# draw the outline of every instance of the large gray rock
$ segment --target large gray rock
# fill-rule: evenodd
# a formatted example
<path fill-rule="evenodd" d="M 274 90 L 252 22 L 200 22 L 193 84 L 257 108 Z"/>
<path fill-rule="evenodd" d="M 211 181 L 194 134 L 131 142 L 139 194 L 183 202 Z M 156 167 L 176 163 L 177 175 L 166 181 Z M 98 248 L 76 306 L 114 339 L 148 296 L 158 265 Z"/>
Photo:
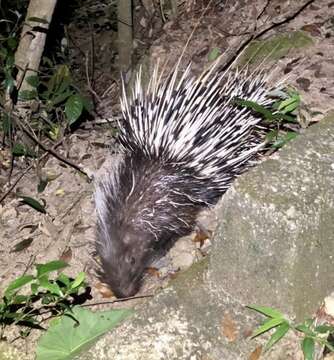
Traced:
<path fill-rule="evenodd" d="M 248 304 L 266 305 L 278 308 L 289 315 L 300 320 L 310 316 L 326 295 L 333 291 L 334 279 L 334 194 L 332 190 L 334 183 L 334 116 L 328 116 L 325 120 L 309 129 L 276 155 L 250 171 L 239 179 L 224 197 L 218 207 L 218 226 L 210 259 L 197 264 L 174 280 L 169 287 L 139 309 L 132 319 L 104 337 L 86 354 L 79 359 L 148 360 L 228 360 L 249 359 L 251 353 L 258 350 L 264 339 L 250 340 L 251 331 L 259 324 L 259 317 L 244 307 Z M 264 357 L 268 360 L 291 360 L 302 359 L 298 348 L 299 340 L 292 336 Z"/>
<path fill-rule="evenodd" d="M 211 277 L 217 288 L 229 293 L 233 298 L 244 304 L 258 304 L 276 307 L 301 320 L 310 315 L 316 310 L 320 302 L 334 288 L 334 115 L 328 117 L 320 123 L 306 130 L 304 134 L 289 144 L 273 158 L 254 168 L 245 176 L 239 178 L 235 184 L 224 196 L 219 216 L 220 224 L 217 230 L 211 258 Z"/>

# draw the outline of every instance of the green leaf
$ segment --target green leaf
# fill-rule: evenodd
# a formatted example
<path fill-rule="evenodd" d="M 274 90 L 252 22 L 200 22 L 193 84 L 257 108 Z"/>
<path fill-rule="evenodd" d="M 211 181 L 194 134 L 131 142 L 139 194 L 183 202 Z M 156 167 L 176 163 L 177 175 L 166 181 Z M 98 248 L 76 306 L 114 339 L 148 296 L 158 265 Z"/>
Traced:
<path fill-rule="evenodd" d="M 48 273 L 59 270 L 63 269 L 68 266 L 68 263 L 65 262 L 61 260 L 54 260 L 56 261 L 51 261 L 45 264 L 36 264 L 37 274 L 37 276 L 38 278 Z"/>
<path fill-rule="evenodd" d="M 31 291 L 33 295 L 36 295 L 38 291 L 39 285 L 36 283 L 32 283 L 31 286 Z"/>
<path fill-rule="evenodd" d="M 37 75 L 31 75 L 33 76 L 28 76 L 26 79 L 27 83 L 33 87 L 36 88 L 39 84 L 39 79 Z"/>
<path fill-rule="evenodd" d="M 30 299 L 30 297 L 29 296 L 21 295 L 15 295 L 12 300 L 13 305 L 14 304 L 18 304 L 27 303 Z"/>
<path fill-rule="evenodd" d="M 219 57 L 220 53 L 220 49 L 216 47 L 212 49 L 208 55 L 208 59 L 210 62 L 215 60 Z"/>
<path fill-rule="evenodd" d="M 298 93 L 292 93 L 290 97 L 280 102 L 279 107 L 278 105 L 278 110 L 285 114 L 294 111 L 300 104 L 300 97 Z"/>
<path fill-rule="evenodd" d="M 7 76 L 4 82 L 4 85 L 6 92 L 10 93 L 8 94 L 12 93 L 12 92 L 14 88 L 15 83 L 13 77 L 11 76 Z"/>
<path fill-rule="evenodd" d="M 30 275 L 24 275 L 20 277 L 11 282 L 6 289 L 4 293 L 4 294 L 7 299 L 17 290 L 34 280 L 34 276 Z"/>
<path fill-rule="evenodd" d="M 313 336 L 317 335 L 311 330 L 311 325 L 313 324 L 309 324 L 303 323 L 305 324 L 301 324 L 296 326 L 295 327 L 296 330 L 301 332 L 307 335 L 308 336 Z"/>
<path fill-rule="evenodd" d="M 87 112 L 91 113 L 92 112 L 94 108 L 94 104 L 91 98 L 87 97 L 82 97 L 83 106 Z"/>
<path fill-rule="evenodd" d="M 272 318 L 284 318 L 284 315 L 280 312 L 270 307 L 251 305 L 247 306 L 247 307 L 265 315 Z"/>
<path fill-rule="evenodd" d="M 74 289 L 78 287 L 84 282 L 85 278 L 85 274 L 84 272 L 80 272 L 77 276 L 76 278 L 71 285 L 71 289 Z"/>
<path fill-rule="evenodd" d="M 22 197 L 21 203 L 28 205 L 34 209 L 42 213 L 46 214 L 46 210 L 44 206 L 41 203 L 34 199 L 30 197 Z"/>
<path fill-rule="evenodd" d="M 38 95 L 36 89 L 32 89 L 34 90 L 21 90 L 18 94 L 18 96 L 19 100 L 26 101 L 27 101 L 39 98 L 38 97 Z"/>
<path fill-rule="evenodd" d="M 60 321 L 51 325 L 48 330 L 38 341 L 36 355 L 36 360 L 60 360 L 71 359 L 80 352 L 86 349 L 102 335 L 109 330 L 113 328 L 117 325 L 124 319 L 134 312 L 129 309 L 118 309 L 101 312 L 93 312 L 80 307 L 74 307 L 72 313 L 66 313 L 70 316 L 62 316 Z M 73 318 L 77 319 L 74 322 Z"/>
<path fill-rule="evenodd" d="M 272 147 L 277 149 L 283 147 L 285 144 L 294 139 L 298 136 L 298 134 L 294 132 L 287 132 L 284 136 L 280 136 L 272 145 Z"/>
<path fill-rule="evenodd" d="M 70 126 L 71 125 L 73 124 L 77 121 L 81 114 L 83 109 L 83 102 L 81 96 L 77 95 L 71 95 L 73 96 L 69 97 L 65 104 L 65 113 L 68 120 Z"/>
<path fill-rule="evenodd" d="M 315 327 L 314 331 L 321 334 L 324 334 L 328 332 L 333 333 L 334 331 L 334 326 L 326 325 L 320 325 L 316 327 Z"/>
<path fill-rule="evenodd" d="M 270 319 L 265 322 L 253 332 L 252 337 L 253 338 L 283 323 L 286 323 L 286 320 L 283 318 L 274 318 Z"/>
<path fill-rule="evenodd" d="M 304 356 L 304 360 L 313 360 L 315 343 L 313 339 L 308 337 L 305 337 L 302 342 L 302 349 Z"/>
<path fill-rule="evenodd" d="M 237 105 L 243 106 L 247 108 L 249 108 L 260 114 L 261 114 L 268 120 L 273 120 L 275 119 L 275 115 L 273 114 L 267 109 L 264 106 L 260 105 L 255 102 L 248 100 L 241 99 L 239 98 L 235 98 L 234 101 Z"/>
<path fill-rule="evenodd" d="M 285 322 L 278 326 L 276 330 L 271 337 L 265 347 L 265 351 L 269 350 L 272 346 L 276 343 L 287 333 L 290 328 L 289 324 L 286 322 Z"/>
<path fill-rule="evenodd" d="M 47 275 L 46 275 L 39 277 L 39 286 L 47 290 L 52 294 L 54 294 L 60 297 L 61 297 L 64 295 L 61 290 L 57 283 L 49 281 Z"/>
<path fill-rule="evenodd" d="M 36 153 L 32 150 L 23 144 L 21 143 L 15 143 L 12 149 L 12 153 L 13 155 L 18 157 L 21 156 L 36 157 Z"/>
<path fill-rule="evenodd" d="M 16 38 L 14 37 L 10 37 L 7 39 L 7 43 L 9 47 L 12 51 L 16 49 L 18 42 Z"/>
<path fill-rule="evenodd" d="M 51 101 L 54 106 L 59 104 L 63 102 L 67 99 L 74 94 L 72 90 L 69 89 L 64 92 L 59 94 L 58 93 L 53 97 Z"/>
<path fill-rule="evenodd" d="M 63 273 L 61 273 L 57 278 L 58 281 L 62 283 L 68 288 L 70 287 L 71 282 L 68 276 Z"/>

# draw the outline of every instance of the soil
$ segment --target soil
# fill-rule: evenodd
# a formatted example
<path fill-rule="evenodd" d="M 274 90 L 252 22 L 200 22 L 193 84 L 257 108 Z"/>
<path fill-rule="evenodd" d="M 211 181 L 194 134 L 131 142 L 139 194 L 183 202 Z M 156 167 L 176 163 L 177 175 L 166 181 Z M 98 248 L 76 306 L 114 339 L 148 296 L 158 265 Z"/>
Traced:
<path fill-rule="evenodd" d="M 0 292 L 15 278 L 25 273 L 32 273 L 35 264 L 58 259 L 66 260 L 70 265 L 64 272 L 73 277 L 81 271 L 85 271 L 91 291 L 91 303 L 110 301 L 113 297 L 104 298 L 100 283 L 95 276 L 94 243 L 95 234 L 94 183 L 70 166 L 49 155 L 44 163 L 37 166 L 33 165 L 0 205 Z M 181 1 L 177 21 L 162 22 L 158 11 L 151 13 L 138 8 L 135 41 L 139 48 L 136 52 L 136 57 L 141 60 L 145 52 L 153 65 L 159 57 L 161 63 L 167 62 L 170 67 L 178 61 L 190 36 L 191 40 L 184 51 L 182 65 L 192 61 L 194 72 L 199 72 L 207 61 L 214 48 L 228 57 L 259 28 L 265 28 L 288 17 L 302 7 L 302 2 L 256 0 L 252 1 L 221 2 L 195 1 Z M 314 44 L 303 51 L 292 51 L 275 63 L 274 70 L 277 78 L 289 75 L 288 82 L 296 86 L 301 93 L 307 106 L 305 113 L 316 116 L 334 108 L 334 66 L 333 62 L 334 46 L 334 2 L 322 0 L 312 2 L 293 18 L 265 33 L 261 39 L 276 34 L 302 30 L 313 39 Z M 103 170 L 106 159 L 110 161 L 110 155 L 118 151 L 115 141 L 115 129 L 107 123 L 100 124 L 97 119 L 110 119 L 120 115 L 118 100 L 119 94 L 117 68 L 113 62 L 118 60 L 114 46 L 109 46 L 115 37 L 112 23 L 109 27 L 104 24 L 101 31 L 94 31 L 94 42 L 95 90 L 99 95 L 96 119 L 86 121 L 82 126 L 64 140 L 63 145 L 57 149 L 59 153 L 84 169 L 88 174 L 98 176 Z M 150 271 L 140 294 L 152 294 L 166 283 L 181 268 L 185 268 L 206 254 L 209 240 L 205 241 L 203 252 L 199 248 L 199 243 L 191 241 L 193 235 L 179 243 L 156 271 Z M 76 70 L 76 76 L 86 87 L 85 67 L 79 54 L 92 46 L 86 32 L 93 34 L 94 24 L 106 19 L 103 11 L 100 17 L 91 18 L 91 23 L 71 23 L 68 30 L 73 41 L 70 45 L 73 66 Z M 8 180 L 10 171 L 9 152 L 5 149 L 0 149 L 0 183 L 4 194 L 10 187 Z M 33 162 L 28 159 L 18 158 L 15 162 L 10 182 L 12 185 Z M 27 347 L 27 359 L 32 357 L 35 341 L 39 335 L 37 331 L 27 340 L 18 339 L 13 345 L 19 348 Z M 40 213 L 20 201 L 22 195 L 31 197 L 46 204 L 47 215 Z M 39 194 L 37 187 L 42 177 L 51 179 L 43 192 Z M 211 219 L 207 212 L 204 217 L 206 225 L 210 230 Z M 22 249 L 16 247 L 25 240 L 30 244 Z M 10 341 L 18 334 L 14 331 L 7 334 Z M 99 1 L 89 1 L 90 6 L 98 7 Z M 126 307 L 134 304 L 120 303 Z M 186 259 L 183 263 L 178 262 L 180 258 Z"/>

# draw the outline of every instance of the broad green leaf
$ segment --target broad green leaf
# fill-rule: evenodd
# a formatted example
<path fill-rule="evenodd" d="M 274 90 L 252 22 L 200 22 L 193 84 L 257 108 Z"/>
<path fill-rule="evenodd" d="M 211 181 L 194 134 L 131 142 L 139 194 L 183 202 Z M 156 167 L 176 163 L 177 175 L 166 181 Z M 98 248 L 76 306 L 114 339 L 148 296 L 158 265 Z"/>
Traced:
<path fill-rule="evenodd" d="M 61 320 L 57 323 L 53 323 L 45 334 L 38 340 L 36 355 L 36 360 L 60 360 L 71 359 L 80 352 L 87 349 L 102 335 L 109 330 L 113 328 L 124 319 L 134 312 L 129 309 L 118 309 L 101 312 L 94 312 L 77 306 L 73 308 L 73 312 L 67 314 L 70 316 L 62 316 Z M 73 318 L 77 319 L 74 322 Z"/>
<path fill-rule="evenodd" d="M 36 295 L 38 291 L 39 285 L 36 283 L 32 283 L 31 286 L 31 290 L 32 294 Z"/>
<path fill-rule="evenodd" d="M 313 339 L 308 337 L 305 337 L 302 342 L 302 349 L 304 356 L 304 360 L 313 360 L 314 354 L 314 350 L 315 344 Z"/>
<path fill-rule="evenodd" d="M 67 287 L 69 287 L 71 282 L 68 276 L 63 273 L 61 273 L 57 278 L 57 280 L 64 284 Z"/>
<path fill-rule="evenodd" d="M 6 289 L 4 293 L 5 297 L 7 298 L 15 292 L 15 291 L 34 280 L 34 276 L 30 275 L 24 275 L 20 277 L 11 282 Z"/>
<path fill-rule="evenodd" d="M 71 125 L 77 121 L 81 114 L 83 109 L 83 105 L 82 98 L 78 95 L 71 95 L 73 96 L 69 97 L 65 104 L 65 112 L 69 125 Z"/>
<path fill-rule="evenodd" d="M 32 89 L 34 90 L 25 90 L 19 91 L 18 96 L 19 100 L 25 101 L 34 100 L 32 99 L 37 99 L 38 95 L 36 89 Z"/>
<path fill-rule="evenodd" d="M 60 288 L 57 283 L 49 281 L 49 280 L 46 274 L 43 276 L 39 277 L 39 286 L 47 290 L 53 294 L 60 296 L 60 297 L 64 295 L 63 294 Z"/>
<path fill-rule="evenodd" d="M 61 260 L 54 260 L 56 261 L 51 261 L 45 264 L 36 264 L 37 274 L 37 276 L 38 278 L 48 273 L 59 270 L 63 269 L 68 266 L 68 263 L 65 262 Z"/>
<path fill-rule="evenodd" d="M 36 157 L 36 153 L 32 150 L 23 144 L 21 143 L 15 143 L 12 149 L 12 154 L 15 156 L 23 156 Z"/>
<path fill-rule="evenodd" d="M 37 75 L 34 75 L 27 77 L 26 80 L 29 85 L 31 85 L 31 86 L 36 88 L 39 84 L 39 79 Z"/>
<path fill-rule="evenodd" d="M 80 272 L 77 276 L 76 278 L 71 285 L 71 289 L 74 289 L 78 287 L 82 284 L 85 279 L 85 274 L 84 272 Z"/>
<path fill-rule="evenodd" d="M 290 328 L 289 324 L 286 322 L 283 323 L 277 327 L 276 331 L 273 334 L 266 345 L 265 348 L 266 352 L 268 350 L 277 342 L 287 333 Z"/>
<path fill-rule="evenodd" d="M 272 318 L 283 318 L 284 316 L 282 313 L 277 310 L 270 307 L 251 305 L 247 306 L 247 307 L 265 315 Z"/>
<path fill-rule="evenodd" d="M 83 106 L 87 112 L 91 113 L 93 111 L 94 107 L 94 105 L 92 99 L 88 97 L 82 97 Z"/>
<path fill-rule="evenodd" d="M 28 303 L 26 302 L 30 300 L 30 297 L 29 296 L 21 295 L 15 295 L 12 300 L 13 305 L 14 304 L 17 304 Z"/>
<path fill-rule="evenodd" d="M 54 106 L 59 104 L 63 102 L 67 99 L 74 94 L 72 90 L 69 89 L 65 91 L 64 92 L 59 94 L 60 93 L 55 94 L 51 101 Z"/>
<path fill-rule="evenodd" d="M 283 323 L 287 323 L 285 319 L 283 318 L 271 318 L 265 322 L 253 332 L 252 337 L 253 338 Z"/>
<path fill-rule="evenodd" d="M 278 105 L 278 110 L 283 112 L 285 114 L 294 111 L 300 104 L 300 97 L 298 93 L 291 93 L 289 98 L 286 99 L 280 102 L 279 107 Z"/>
<path fill-rule="evenodd" d="M 22 198 L 21 202 L 27 205 L 28 205 L 34 209 L 42 213 L 46 214 L 46 210 L 44 206 L 41 203 L 34 199 L 30 197 L 22 197 Z"/>

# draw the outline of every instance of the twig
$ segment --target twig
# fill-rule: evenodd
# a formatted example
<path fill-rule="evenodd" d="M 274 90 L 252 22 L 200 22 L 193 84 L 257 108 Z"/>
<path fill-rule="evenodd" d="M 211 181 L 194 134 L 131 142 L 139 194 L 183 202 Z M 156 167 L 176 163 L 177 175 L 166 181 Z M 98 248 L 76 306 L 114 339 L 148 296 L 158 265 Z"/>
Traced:
<path fill-rule="evenodd" d="M 30 138 L 41 148 L 48 153 L 52 155 L 60 161 L 68 165 L 77 170 L 84 175 L 89 179 L 89 177 L 87 173 L 79 166 L 68 159 L 62 156 L 55 151 L 54 148 L 49 148 L 42 143 L 38 138 L 25 127 L 19 119 L 15 119 L 17 123 L 25 133 Z"/>
<path fill-rule="evenodd" d="M 89 74 L 89 53 L 88 50 L 85 54 L 85 71 L 87 82 L 88 89 L 95 97 L 99 102 L 101 102 L 101 98 L 99 96 L 92 87 Z"/>
<path fill-rule="evenodd" d="M 154 296 L 153 294 L 150 294 L 146 295 L 141 295 L 130 297 L 123 298 L 112 300 L 113 301 L 100 302 L 89 304 L 83 304 L 80 306 L 85 307 L 96 306 L 101 305 L 110 304 L 127 301 L 129 300 L 145 298 L 150 298 Z"/>
<path fill-rule="evenodd" d="M 33 163 L 27 167 L 24 171 L 15 181 L 12 185 L 4 194 L 0 199 L 0 204 L 4 201 L 7 196 L 8 196 L 18 183 L 31 169 L 34 165 L 34 163 Z M 43 160 L 48 154 L 48 152 L 47 152 L 41 156 L 38 160 L 39 161 Z M 53 148 L 55 149 L 56 148 L 63 142 L 63 139 L 56 143 Z"/>

